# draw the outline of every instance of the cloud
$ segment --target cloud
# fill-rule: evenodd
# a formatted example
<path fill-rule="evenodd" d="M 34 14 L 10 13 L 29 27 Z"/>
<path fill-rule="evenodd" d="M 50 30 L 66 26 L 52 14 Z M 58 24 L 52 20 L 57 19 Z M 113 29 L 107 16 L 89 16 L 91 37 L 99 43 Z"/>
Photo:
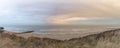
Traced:
<path fill-rule="evenodd" d="M 49 0 L 33 0 L 35 1 L 31 0 L 0 0 L 0 23 L 3 24 L 29 24 L 27 25 L 32 24 L 43 24 L 47 23 L 46 19 L 44 18 L 46 18 L 52 13 L 50 13 L 53 8 L 52 9 L 53 6 L 51 5 L 55 4 L 53 2 L 55 1 Z"/>
<path fill-rule="evenodd" d="M 60 4 L 61 6 L 60 5 L 57 12 L 56 10 L 57 14 L 52 16 L 51 18 L 52 22 L 50 23 L 60 24 L 64 24 L 68 23 L 69 24 L 73 23 L 78 24 L 74 22 L 78 21 L 76 22 L 81 23 L 85 23 L 90 22 L 94 24 L 94 23 L 98 23 L 94 21 L 102 22 L 103 24 L 109 22 L 113 20 L 115 22 L 110 22 L 113 24 L 118 22 L 119 21 L 116 21 L 120 19 L 120 12 L 119 14 L 120 10 L 120 5 L 119 0 L 91 0 L 93 1 L 89 0 L 91 1 L 85 0 L 78 0 L 82 2 L 78 3 L 78 2 L 72 4 L 70 3 L 64 4 Z M 81 19 L 83 18 L 86 20 Z M 87 17 L 87 21 L 86 19 Z"/>
<path fill-rule="evenodd" d="M 56 0 L 58 1 L 54 0 L 0 0 L 0 23 L 7 24 L 75 24 L 91 22 L 92 23 L 96 23 L 96 21 L 101 20 L 103 22 L 111 21 L 112 20 L 116 21 L 116 19 L 120 19 L 120 5 L 119 0 Z M 111 22 L 114 23 L 116 22 Z M 11 23 L 8 23 L 9 22 Z"/>

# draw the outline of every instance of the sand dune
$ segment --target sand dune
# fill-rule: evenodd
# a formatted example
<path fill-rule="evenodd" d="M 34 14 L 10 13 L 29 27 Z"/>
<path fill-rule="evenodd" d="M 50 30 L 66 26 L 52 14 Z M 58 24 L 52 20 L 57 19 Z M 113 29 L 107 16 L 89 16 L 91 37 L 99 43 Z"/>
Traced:
<path fill-rule="evenodd" d="M 110 30 L 99 33 L 86 35 L 86 36 L 77 37 L 75 38 L 76 37 L 66 40 L 59 40 L 61 38 L 57 36 L 59 35 L 55 35 L 53 37 L 51 34 L 49 35 L 47 34 L 43 36 L 39 34 L 34 34 L 30 33 L 26 34 L 17 34 L 13 32 L 12 33 L 8 32 L 0 33 L 0 48 L 120 48 L 120 29 L 116 29 L 114 30 Z M 46 37 L 50 37 L 52 36 L 52 38 L 44 38 Z M 55 39 L 58 37 L 59 39 Z M 60 37 L 63 38 L 65 37 Z"/>
<path fill-rule="evenodd" d="M 26 38 L 33 37 L 45 38 L 49 38 L 61 40 L 68 40 L 72 38 L 77 38 L 82 37 L 92 34 L 102 33 L 100 32 L 83 32 L 73 33 L 75 32 L 71 33 L 24 33 L 20 34 L 22 33 L 10 32 L 6 31 L 5 33 L 14 34 L 14 35 Z"/>

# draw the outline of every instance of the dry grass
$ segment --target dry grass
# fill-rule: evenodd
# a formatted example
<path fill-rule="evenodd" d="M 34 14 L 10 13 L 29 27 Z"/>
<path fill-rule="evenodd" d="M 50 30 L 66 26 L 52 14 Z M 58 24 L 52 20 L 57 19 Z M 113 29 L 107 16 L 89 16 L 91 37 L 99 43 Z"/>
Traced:
<path fill-rule="evenodd" d="M 46 38 L 33 37 L 25 38 L 18 36 L 17 36 L 14 34 L 4 33 L 0 33 L 0 48 L 120 48 L 120 29 L 115 29 L 117 30 L 112 30 L 103 32 L 98 34 L 95 34 L 87 36 L 80 38 L 75 38 L 68 40 L 58 40 L 54 39 Z"/>

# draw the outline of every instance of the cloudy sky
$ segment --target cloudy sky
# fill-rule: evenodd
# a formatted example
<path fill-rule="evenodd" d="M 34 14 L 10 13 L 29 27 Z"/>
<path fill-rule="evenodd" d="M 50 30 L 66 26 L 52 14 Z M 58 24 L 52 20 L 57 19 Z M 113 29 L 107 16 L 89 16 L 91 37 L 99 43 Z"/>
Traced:
<path fill-rule="evenodd" d="M 47 24 L 45 25 L 54 24 L 120 24 L 120 1 L 118 0 L 0 0 L 0 24 L 3 25 L 7 24 L 16 25 L 16 24 L 21 25 L 25 25 L 23 24 L 30 25 L 43 25 Z"/>

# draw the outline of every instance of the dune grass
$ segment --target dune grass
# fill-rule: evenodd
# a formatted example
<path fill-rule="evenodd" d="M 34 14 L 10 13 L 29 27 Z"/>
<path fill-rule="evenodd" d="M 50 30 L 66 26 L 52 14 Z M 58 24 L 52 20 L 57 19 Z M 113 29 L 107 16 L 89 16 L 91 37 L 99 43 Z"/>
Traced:
<path fill-rule="evenodd" d="M 21 37 L 14 34 L 4 33 L 0 33 L 0 48 L 120 48 L 120 29 L 114 29 L 116 30 L 111 30 L 103 32 L 102 33 L 89 35 L 81 38 L 75 38 L 67 40 L 59 40 L 47 38 L 32 37 L 27 38 Z"/>

